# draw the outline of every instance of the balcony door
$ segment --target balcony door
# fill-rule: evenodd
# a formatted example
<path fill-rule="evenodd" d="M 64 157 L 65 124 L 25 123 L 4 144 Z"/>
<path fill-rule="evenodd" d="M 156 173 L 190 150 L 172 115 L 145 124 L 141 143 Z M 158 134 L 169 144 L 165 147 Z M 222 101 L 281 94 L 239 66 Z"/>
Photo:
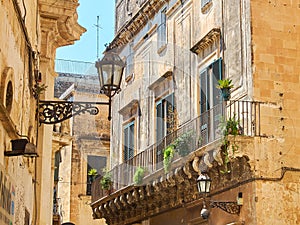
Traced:
<path fill-rule="evenodd" d="M 124 132 L 123 137 L 124 139 L 123 144 L 124 142 L 123 151 L 123 158 L 125 162 L 132 158 L 134 156 L 135 142 L 135 125 L 134 121 L 132 121 L 124 126 Z"/>
<path fill-rule="evenodd" d="M 203 70 L 200 74 L 200 101 L 201 123 L 201 134 L 203 145 L 213 141 L 217 138 L 218 134 L 216 132 L 220 122 L 221 112 L 221 101 L 220 92 L 217 88 L 218 80 L 222 79 L 222 59 L 220 58 L 211 64 Z"/>
<path fill-rule="evenodd" d="M 156 154 L 157 160 L 156 158 L 157 163 L 159 163 L 163 161 L 163 149 L 169 144 L 167 139 L 165 138 L 166 136 L 174 131 L 174 124 L 176 123 L 176 119 L 174 116 L 175 105 L 174 100 L 174 95 L 173 93 L 163 98 L 156 102 L 156 141 L 157 145 L 156 147 L 157 149 Z"/>

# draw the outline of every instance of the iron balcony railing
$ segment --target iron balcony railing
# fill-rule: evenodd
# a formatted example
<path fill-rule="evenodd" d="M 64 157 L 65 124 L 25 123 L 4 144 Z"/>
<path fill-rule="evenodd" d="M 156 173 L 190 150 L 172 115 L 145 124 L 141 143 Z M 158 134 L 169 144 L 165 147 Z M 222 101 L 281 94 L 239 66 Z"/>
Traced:
<path fill-rule="evenodd" d="M 114 185 L 114 189 L 118 190 L 129 185 L 133 185 L 133 178 L 137 168 L 142 167 L 146 169 L 147 173 L 152 174 L 159 170 L 163 167 L 163 151 L 171 144 L 180 141 L 182 149 L 178 149 L 177 158 L 183 157 L 196 150 L 208 144 L 221 138 L 222 126 L 228 119 L 238 121 L 241 135 L 250 136 L 260 136 L 260 102 L 240 101 L 231 101 L 225 106 L 221 104 L 217 105 L 210 110 L 202 114 L 193 120 L 181 126 L 174 132 L 166 136 L 162 140 L 147 148 L 127 161 L 116 166 L 110 171 Z M 100 186 L 98 178 L 92 187 L 92 202 L 99 199 L 106 195 Z"/>

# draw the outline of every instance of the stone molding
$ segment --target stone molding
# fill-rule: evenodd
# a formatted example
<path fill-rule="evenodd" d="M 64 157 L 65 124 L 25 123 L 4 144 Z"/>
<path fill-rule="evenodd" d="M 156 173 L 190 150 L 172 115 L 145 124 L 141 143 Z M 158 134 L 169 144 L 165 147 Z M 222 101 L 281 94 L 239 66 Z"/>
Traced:
<path fill-rule="evenodd" d="M 216 40 L 220 37 L 221 33 L 221 32 L 220 28 L 214 28 L 208 32 L 202 39 L 193 46 L 190 50 L 191 51 L 196 54 L 199 54 L 202 50 L 206 48 L 210 45 Z"/>
<path fill-rule="evenodd" d="M 149 20 L 153 18 L 154 16 L 165 3 L 169 2 L 169 0 L 149 0 L 149 1 L 142 5 L 139 11 L 125 24 L 120 28 L 112 42 L 109 45 L 107 49 L 108 50 L 116 48 L 119 48 L 125 45 L 145 26 Z"/>
<path fill-rule="evenodd" d="M 77 23 L 78 17 L 76 10 L 79 5 L 78 0 L 62 0 L 53 2 L 49 0 L 40 0 L 39 3 L 40 20 L 42 37 L 41 40 L 41 54 L 42 58 L 46 58 L 54 60 L 57 48 L 63 46 L 74 44 L 74 41 L 79 40 L 81 35 L 87 30 Z M 52 64 L 53 69 L 52 73 L 54 73 L 54 61 Z"/>

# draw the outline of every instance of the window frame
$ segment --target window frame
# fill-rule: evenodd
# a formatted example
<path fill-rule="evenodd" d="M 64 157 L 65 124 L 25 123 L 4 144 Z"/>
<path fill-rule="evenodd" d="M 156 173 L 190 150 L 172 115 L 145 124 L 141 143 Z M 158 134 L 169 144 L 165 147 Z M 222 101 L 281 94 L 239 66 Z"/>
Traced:
<path fill-rule="evenodd" d="M 220 94 L 219 89 L 217 89 L 218 80 L 222 79 L 223 75 L 222 70 L 223 62 L 222 58 L 218 58 L 208 65 L 205 69 L 201 70 L 199 77 L 200 81 L 200 114 L 204 113 L 212 108 L 216 105 L 220 103 L 221 99 L 221 95 Z M 215 76 L 213 72 L 217 70 L 218 72 L 218 77 Z M 218 102 L 218 98 L 220 99 Z"/>
<path fill-rule="evenodd" d="M 123 142 L 122 149 L 122 161 L 125 162 L 131 159 L 135 156 L 136 142 L 136 121 L 137 120 L 133 119 L 128 122 L 124 124 L 122 129 L 123 135 L 123 139 L 122 137 Z M 126 137 L 126 133 L 125 133 L 128 128 L 128 137 Z M 133 130 L 133 131 L 131 130 L 132 128 Z M 129 149 L 128 147 L 129 145 Z M 131 147 L 133 148 L 130 148 Z"/>
<path fill-rule="evenodd" d="M 200 83 L 200 112 L 201 128 L 201 132 L 202 142 L 205 144 L 215 140 L 218 136 L 217 130 L 220 123 L 221 116 L 222 114 L 222 110 L 219 105 L 222 103 L 222 99 L 220 91 L 217 87 L 218 81 L 223 78 L 223 62 L 222 58 L 218 58 L 202 70 L 199 75 Z"/>

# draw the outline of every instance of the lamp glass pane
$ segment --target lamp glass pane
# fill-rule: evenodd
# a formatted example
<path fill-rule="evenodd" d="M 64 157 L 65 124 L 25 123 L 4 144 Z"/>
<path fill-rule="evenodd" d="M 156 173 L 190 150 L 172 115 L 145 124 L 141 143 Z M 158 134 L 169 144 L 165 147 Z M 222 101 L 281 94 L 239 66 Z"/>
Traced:
<path fill-rule="evenodd" d="M 204 180 L 199 180 L 198 183 L 198 189 L 199 193 L 205 193 L 206 189 L 206 181 Z"/>
<path fill-rule="evenodd" d="M 206 180 L 206 183 L 205 192 L 208 193 L 210 192 L 211 180 L 207 179 L 209 180 Z"/>
<path fill-rule="evenodd" d="M 122 73 L 123 69 L 124 68 L 118 65 L 115 65 L 114 70 L 114 79 L 113 84 L 118 87 L 121 81 Z"/>
<path fill-rule="evenodd" d="M 102 74 L 103 84 L 101 84 L 101 86 L 106 85 L 110 85 L 112 81 L 111 79 L 112 73 L 111 65 L 102 65 Z"/>

